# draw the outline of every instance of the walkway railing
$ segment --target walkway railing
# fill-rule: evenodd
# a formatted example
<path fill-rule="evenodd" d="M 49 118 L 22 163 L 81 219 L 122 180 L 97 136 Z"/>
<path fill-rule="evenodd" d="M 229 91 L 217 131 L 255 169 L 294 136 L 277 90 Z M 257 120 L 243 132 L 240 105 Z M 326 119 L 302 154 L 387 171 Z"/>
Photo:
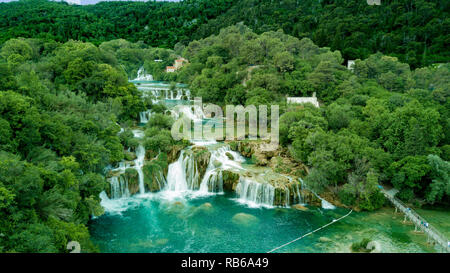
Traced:
<path fill-rule="evenodd" d="M 446 236 L 441 233 L 431 225 L 422 217 L 413 210 L 405 205 L 404 203 L 397 198 L 395 198 L 393 194 L 388 192 L 384 188 L 380 187 L 381 191 L 392 204 L 405 215 L 405 220 L 408 219 L 415 224 L 415 230 L 419 229 L 425 233 L 428 237 L 428 241 L 433 241 L 439 245 L 442 248 L 443 252 L 450 252 L 450 244 Z"/>

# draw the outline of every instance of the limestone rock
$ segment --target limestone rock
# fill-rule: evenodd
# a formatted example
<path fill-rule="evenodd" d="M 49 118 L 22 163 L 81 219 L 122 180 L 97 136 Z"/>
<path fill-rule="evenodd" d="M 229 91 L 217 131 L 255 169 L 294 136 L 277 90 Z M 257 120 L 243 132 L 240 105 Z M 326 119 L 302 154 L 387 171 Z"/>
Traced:
<path fill-rule="evenodd" d="M 319 240 L 321 242 L 331 242 L 332 240 L 326 237 L 320 237 Z"/>
<path fill-rule="evenodd" d="M 306 211 L 308 210 L 308 208 L 303 206 L 299 204 L 295 204 L 297 205 L 294 205 L 291 207 L 297 210 Z"/>
<path fill-rule="evenodd" d="M 260 220 L 256 217 L 252 215 L 244 213 L 236 213 L 232 218 L 232 222 L 237 225 L 245 227 L 249 227 L 258 223 L 259 221 Z"/>

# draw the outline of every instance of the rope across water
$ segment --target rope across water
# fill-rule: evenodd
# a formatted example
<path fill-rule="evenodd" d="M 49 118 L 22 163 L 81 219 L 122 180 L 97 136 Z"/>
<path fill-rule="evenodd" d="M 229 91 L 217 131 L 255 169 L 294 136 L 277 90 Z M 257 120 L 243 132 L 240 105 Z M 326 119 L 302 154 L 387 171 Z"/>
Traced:
<path fill-rule="evenodd" d="M 291 241 L 273 249 L 267 252 L 267 253 L 271 253 L 279 249 L 292 243 L 310 235 L 328 226 L 341 220 L 351 214 L 353 210 L 350 210 L 350 212 L 343 216 L 337 219 L 334 219 L 329 223 L 319 228 L 301 236 Z"/>

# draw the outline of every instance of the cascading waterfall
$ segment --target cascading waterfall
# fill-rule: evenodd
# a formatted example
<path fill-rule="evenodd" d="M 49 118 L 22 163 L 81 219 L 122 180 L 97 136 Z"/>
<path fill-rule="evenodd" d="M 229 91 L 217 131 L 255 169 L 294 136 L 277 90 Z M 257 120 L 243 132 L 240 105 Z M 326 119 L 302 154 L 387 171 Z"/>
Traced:
<path fill-rule="evenodd" d="M 124 197 L 129 197 L 130 195 L 128 188 L 128 182 L 124 177 L 120 176 L 115 176 L 110 179 L 111 188 L 111 199 L 118 199 Z"/>
<path fill-rule="evenodd" d="M 287 187 L 284 188 L 285 194 L 285 198 L 284 202 L 287 207 L 290 204 L 303 204 L 304 202 L 303 203 L 304 198 L 302 196 L 302 184 L 300 183 L 295 183 L 291 188 Z M 293 182 L 293 181 L 292 177 L 286 175 L 280 174 L 285 177 L 291 182 Z M 291 203 L 290 196 L 291 196 L 290 192 L 292 189 L 292 193 L 293 199 Z M 281 190 L 280 193 L 280 199 L 278 200 L 281 200 Z"/>
<path fill-rule="evenodd" d="M 315 192 L 312 190 L 308 188 L 308 190 L 312 192 L 317 198 L 321 200 L 321 205 L 323 209 L 335 209 L 336 207 L 321 197 Z M 305 188 L 306 190 L 306 185 L 305 185 L 303 180 L 300 177 L 299 180 L 301 184 L 302 188 Z"/>
<path fill-rule="evenodd" d="M 176 98 L 174 99 L 178 100 L 181 100 L 182 98 L 183 93 L 181 89 L 178 89 L 177 92 Z"/>
<path fill-rule="evenodd" d="M 304 203 L 303 198 L 301 194 L 301 188 L 299 188 L 299 183 L 298 185 L 297 183 L 295 188 L 297 192 L 297 195 L 294 195 L 294 197 L 297 197 L 297 200 L 295 200 L 297 204 L 302 204 Z M 301 187 L 301 184 L 300 185 Z"/>
<path fill-rule="evenodd" d="M 157 83 L 144 83 L 146 82 L 138 84 L 136 88 L 142 92 L 142 98 L 145 98 L 151 96 L 154 104 L 158 103 L 162 100 L 176 100 L 180 101 L 185 99 L 189 102 L 191 94 L 189 89 L 183 88 L 176 88 L 176 90 L 171 90 L 169 86 L 165 84 Z M 140 79 L 135 79 L 138 80 Z"/>
<path fill-rule="evenodd" d="M 207 169 L 200 185 L 199 191 L 204 193 L 209 192 L 214 192 L 219 193 L 223 192 L 223 185 L 222 170 L 225 170 L 233 168 L 238 169 L 242 169 L 239 163 L 246 161 L 239 153 L 232 151 L 228 145 L 226 145 L 215 150 L 211 151 L 211 154 Z M 227 152 L 232 158 L 234 159 L 230 159 L 227 155 Z M 217 168 L 216 164 L 221 164 Z"/>
<path fill-rule="evenodd" d="M 223 185 L 222 170 L 234 168 L 235 169 L 242 169 L 239 163 L 244 161 L 244 158 L 239 154 L 229 149 L 231 148 L 227 145 L 211 151 L 211 155 L 205 173 L 201 179 L 199 171 L 193 154 L 189 151 L 181 151 L 181 152 L 177 161 L 169 165 L 166 184 L 165 191 L 179 193 L 189 191 L 196 191 L 199 193 L 219 193 L 223 192 Z M 233 159 L 233 160 L 228 157 L 227 152 Z"/>
<path fill-rule="evenodd" d="M 139 145 L 136 150 L 136 155 L 137 157 L 135 161 L 135 169 L 136 169 L 138 173 L 139 185 L 139 190 L 140 194 L 141 194 L 145 193 L 144 180 L 144 176 L 143 171 L 142 169 L 144 165 L 145 153 L 145 148 L 141 145 Z"/>
<path fill-rule="evenodd" d="M 187 100 L 189 101 L 191 96 L 190 91 L 191 90 L 186 90 L 185 93 Z"/>
<path fill-rule="evenodd" d="M 140 123 L 146 124 L 151 116 L 151 111 L 149 110 L 141 112 L 140 113 Z"/>
<path fill-rule="evenodd" d="M 140 145 L 136 148 L 136 157 L 137 157 L 134 161 L 135 165 L 134 167 L 137 171 L 138 172 L 139 186 L 139 190 L 140 194 L 141 194 L 145 193 L 144 180 L 144 176 L 143 171 L 142 169 L 144 165 L 145 155 L 145 149 L 142 144 L 138 144 Z M 143 138 L 145 133 L 141 130 L 132 130 L 133 134 L 135 138 Z"/>
<path fill-rule="evenodd" d="M 167 179 L 167 184 L 165 190 L 171 192 L 175 192 L 179 193 L 189 191 L 196 190 L 198 183 L 199 179 L 199 175 L 194 157 L 191 153 L 185 153 L 185 151 L 181 151 L 180 155 L 177 161 L 169 165 Z"/>
<path fill-rule="evenodd" d="M 273 186 L 267 183 L 260 183 L 249 178 L 245 177 L 240 177 L 236 190 L 237 196 L 238 194 L 239 201 L 243 202 L 252 206 L 260 206 L 258 205 L 272 206 L 274 205 L 275 189 Z"/>
<path fill-rule="evenodd" d="M 142 81 L 153 81 L 153 76 L 149 74 L 146 74 L 145 69 L 142 67 L 140 67 L 137 73 L 137 77 L 133 80 Z"/>
<path fill-rule="evenodd" d="M 201 121 L 206 117 L 202 109 L 197 105 L 190 106 L 186 105 L 179 105 L 178 107 L 172 110 L 171 111 L 172 117 L 176 119 L 179 119 L 182 115 L 190 119 L 190 120 L 197 121 L 197 122 Z"/>
<path fill-rule="evenodd" d="M 223 193 L 223 183 L 222 170 L 218 169 L 210 169 L 208 165 L 208 169 L 205 174 L 200 185 L 200 187 L 199 192 L 204 193 L 210 193 L 208 192 L 217 193 Z"/>

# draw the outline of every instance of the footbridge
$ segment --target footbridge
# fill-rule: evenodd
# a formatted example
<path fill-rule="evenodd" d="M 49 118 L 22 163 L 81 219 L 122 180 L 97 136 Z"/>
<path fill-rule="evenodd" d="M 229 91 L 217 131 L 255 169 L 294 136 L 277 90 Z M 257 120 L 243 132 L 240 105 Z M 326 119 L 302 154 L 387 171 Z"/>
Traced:
<path fill-rule="evenodd" d="M 410 221 L 414 224 L 416 232 L 423 232 L 427 237 L 427 241 L 428 243 L 436 245 L 438 250 L 445 253 L 450 253 L 450 242 L 445 235 L 442 234 L 437 230 L 423 218 L 412 209 L 407 206 L 394 195 L 399 191 L 395 189 L 387 190 L 381 186 L 379 186 L 380 190 L 384 195 L 394 206 L 397 213 L 399 211 L 404 214 L 404 222 Z"/>

